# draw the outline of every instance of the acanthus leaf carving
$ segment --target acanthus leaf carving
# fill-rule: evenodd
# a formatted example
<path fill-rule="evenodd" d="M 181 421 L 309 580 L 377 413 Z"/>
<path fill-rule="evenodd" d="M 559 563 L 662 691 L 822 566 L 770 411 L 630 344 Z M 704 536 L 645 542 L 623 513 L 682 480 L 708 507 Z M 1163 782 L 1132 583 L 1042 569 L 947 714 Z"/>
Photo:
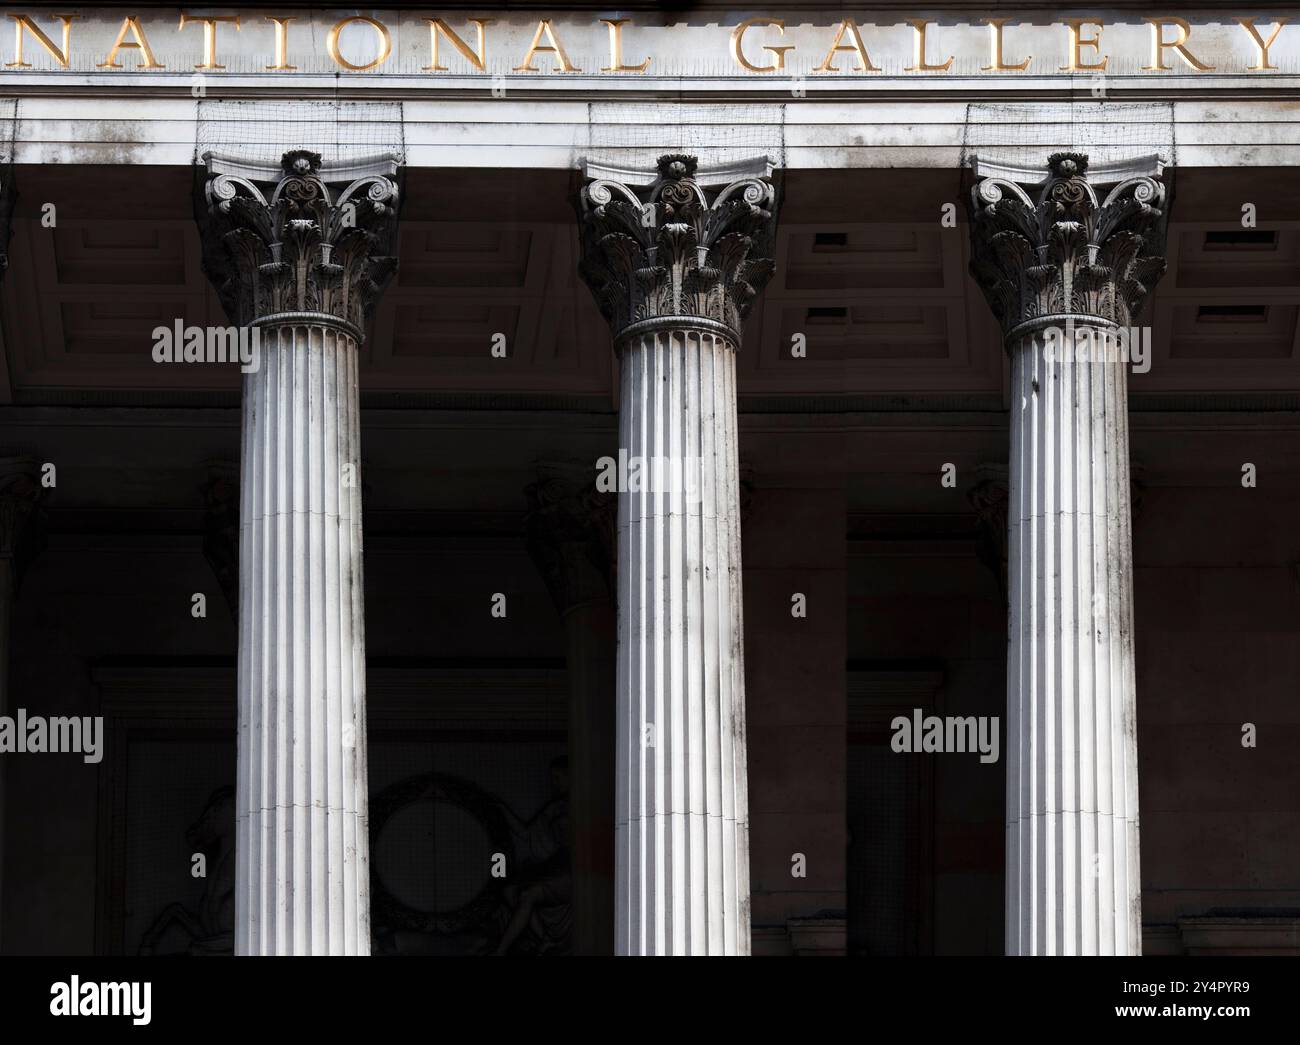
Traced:
<path fill-rule="evenodd" d="M 704 180 L 695 157 L 672 153 L 659 158 L 656 178 L 636 187 L 610 178 L 592 178 L 580 189 L 577 200 L 583 255 L 580 272 L 616 335 L 637 323 L 662 318 L 705 319 L 726 327 L 739 344 L 745 316 L 773 271 L 774 230 L 777 193 L 769 174 L 738 177 L 719 185 Z"/>
<path fill-rule="evenodd" d="M 385 165 L 380 173 L 350 171 L 348 180 L 336 179 L 321 167 L 321 155 L 302 149 L 285 152 L 276 178 L 258 179 L 219 169 L 220 161 L 209 157 L 209 172 L 198 216 L 203 236 L 205 270 L 212 280 L 230 319 L 243 327 L 272 316 L 290 313 L 329 314 L 363 336 L 376 300 L 397 267 L 393 250 L 399 192 L 395 164 Z"/>
<path fill-rule="evenodd" d="M 1023 324 L 1042 317 L 1066 314 L 1125 328 L 1133 325 L 1150 291 L 1167 267 L 1162 252 L 1167 191 L 1156 174 L 1121 179 L 1101 201 L 1088 176 L 1088 156 L 1064 151 L 1048 158 L 1048 175 L 1037 187 L 1036 200 L 1018 183 L 999 177 L 982 177 L 972 189 L 972 272 L 1007 337 Z"/>

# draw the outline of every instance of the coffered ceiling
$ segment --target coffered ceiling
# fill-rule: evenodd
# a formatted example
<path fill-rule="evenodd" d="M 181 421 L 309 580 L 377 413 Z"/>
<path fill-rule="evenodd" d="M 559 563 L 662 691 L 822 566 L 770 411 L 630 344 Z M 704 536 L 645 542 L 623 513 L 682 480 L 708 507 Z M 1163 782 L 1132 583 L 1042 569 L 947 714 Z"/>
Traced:
<path fill-rule="evenodd" d="M 752 318 L 739 364 L 741 396 L 949 396 L 989 405 L 1003 401 L 1007 369 L 992 316 L 968 274 L 967 229 L 941 227 L 939 209 L 961 192 L 955 172 L 837 172 L 793 176 L 786 182 L 774 277 Z M 567 179 L 554 172 L 423 171 L 407 178 L 396 279 L 383 298 L 363 354 L 362 387 L 368 399 L 449 393 L 564 395 L 612 400 L 617 379 L 607 329 L 577 275 L 577 239 Z M 233 366 L 153 363 L 151 332 L 156 326 L 225 324 L 221 308 L 201 270 L 198 234 L 192 216 L 192 171 L 172 168 L 24 167 L 18 169 L 20 199 L 3 291 L 5 401 L 24 403 L 69 401 L 236 401 L 239 371 Z M 1169 270 L 1152 301 L 1153 361 L 1150 372 L 1131 377 L 1134 396 L 1300 392 L 1300 199 L 1290 199 L 1289 180 L 1250 172 L 1251 182 L 1202 184 L 1194 171 L 1180 173 L 1169 238 Z M 1244 230 L 1234 217 L 1241 198 L 1256 203 L 1258 228 Z M 507 359 L 489 354 L 495 334 L 505 334 Z M 54 203 L 55 227 L 41 223 L 44 203 Z M 804 335 L 806 356 L 791 354 L 796 335 Z"/>

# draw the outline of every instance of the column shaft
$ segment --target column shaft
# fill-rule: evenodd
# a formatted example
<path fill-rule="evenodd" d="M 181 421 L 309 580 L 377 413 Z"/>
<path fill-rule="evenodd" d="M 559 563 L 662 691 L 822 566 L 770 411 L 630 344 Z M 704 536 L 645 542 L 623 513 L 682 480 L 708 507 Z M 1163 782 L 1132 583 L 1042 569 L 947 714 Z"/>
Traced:
<path fill-rule="evenodd" d="M 568 809 L 573 918 L 573 948 L 576 955 L 610 955 L 614 947 L 615 698 L 616 626 L 613 555 L 617 501 L 611 491 L 596 492 L 590 461 L 538 461 L 538 481 L 525 488 L 530 510 L 525 522 L 529 551 L 550 592 L 564 630 L 568 694 Z"/>
<path fill-rule="evenodd" d="M 9 648 L 13 603 L 15 591 L 13 562 L 9 556 L 0 556 L 0 715 L 10 715 L 9 684 Z M 0 942 L 3 942 L 4 919 L 3 914 L 3 895 L 7 826 L 7 766 L 0 764 Z"/>
<path fill-rule="evenodd" d="M 683 328 L 632 336 L 622 347 L 620 445 L 651 474 L 639 489 L 620 491 L 618 509 L 618 579 L 617 950 L 629 954 L 748 954 L 750 947 L 747 789 L 745 769 L 743 641 L 734 347 L 726 336 Z"/>
<path fill-rule="evenodd" d="M 24 567 L 39 550 L 41 543 L 37 511 L 42 491 L 38 481 L 39 463 L 30 457 L 0 457 L 0 715 L 10 715 L 10 645 L 14 603 Z M 6 765 L 0 763 L 0 941 L 3 935 L 3 887 L 7 824 Z M 3 215 L 3 200 L 0 196 L 0 215 Z M 0 219 L 0 231 L 6 226 Z M 4 244 L 0 236 L 0 252 Z M 0 253 L 0 270 L 3 257 Z"/>
<path fill-rule="evenodd" d="M 357 355 L 355 338 L 333 325 L 303 323 L 265 329 L 262 368 L 245 376 L 243 408 L 240 583 L 239 714 L 236 953 L 245 954 L 362 954 L 370 952 L 364 644 Z"/>
<path fill-rule="evenodd" d="M 582 274 L 612 329 L 621 364 L 619 451 L 628 468 L 618 487 L 618 577 L 616 887 L 616 950 L 622 954 L 748 954 L 750 950 L 748 811 L 746 776 L 742 599 L 735 365 L 746 316 L 772 272 L 777 194 L 768 157 L 701 172 L 693 155 L 665 154 L 653 174 L 611 170 L 585 162 L 586 183 L 577 200 L 582 232 Z"/>
<path fill-rule="evenodd" d="M 571 852 L 576 955 L 607 955 L 613 954 L 615 777 L 614 772 L 614 699 L 609 687 L 616 677 L 614 609 L 610 598 L 575 606 L 562 617 L 566 638 L 566 670 L 569 677 L 569 702 L 568 706 Z"/>
<path fill-rule="evenodd" d="M 323 169 L 319 152 L 292 148 L 275 167 L 210 152 L 204 155 L 208 173 L 198 211 L 206 268 L 231 319 L 263 337 L 244 380 L 240 510 L 238 730 L 235 951 L 240 954 L 368 954 L 370 949 L 364 622 L 358 400 L 358 347 L 379 295 L 396 268 L 397 157 L 377 154 L 334 171 Z"/>
<path fill-rule="evenodd" d="M 1077 362 L 1048 357 L 1039 338 L 1027 338 L 1012 354 L 1012 402 L 1010 475 L 1006 949 L 1011 954 L 1140 954 L 1140 898 L 1136 726 L 1126 374 L 1122 362 Z"/>
<path fill-rule="evenodd" d="M 1005 947 L 1009 954 L 1138 954 L 1141 940 L 1132 555 L 1126 367 L 1150 341 L 1150 332 L 1134 326 L 1151 288 L 1165 270 L 1163 161 L 1156 155 L 1107 164 L 1090 174 L 1087 155 L 1061 151 L 1047 158 L 1047 174 L 974 158 L 971 271 L 1000 323 L 1011 360 L 1010 460 L 1008 490 L 1008 665 Z"/>

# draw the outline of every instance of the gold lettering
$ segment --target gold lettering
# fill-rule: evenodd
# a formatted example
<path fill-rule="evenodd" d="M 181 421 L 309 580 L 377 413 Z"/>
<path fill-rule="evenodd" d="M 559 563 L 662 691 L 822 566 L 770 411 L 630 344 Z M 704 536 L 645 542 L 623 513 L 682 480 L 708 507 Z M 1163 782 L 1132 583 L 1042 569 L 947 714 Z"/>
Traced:
<path fill-rule="evenodd" d="M 486 71 L 486 62 L 487 58 L 485 30 L 487 25 L 492 24 L 495 19 L 469 19 L 477 28 L 477 51 L 474 50 L 441 19 L 426 18 L 430 28 L 430 36 L 432 55 L 431 65 L 423 67 L 422 71 L 448 71 L 446 67 L 439 63 L 439 34 L 445 35 L 447 39 L 465 59 L 480 71 Z"/>
<path fill-rule="evenodd" d="M 71 22 L 80 16 L 74 15 L 55 15 L 62 21 L 62 49 L 57 48 L 29 16 L 9 14 L 15 21 L 15 34 L 14 61 L 6 63 L 6 67 L 31 68 L 31 63 L 24 61 L 24 29 L 28 30 L 47 53 L 57 61 L 64 68 L 68 67 L 70 55 L 70 36 Z"/>
<path fill-rule="evenodd" d="M 275 26 L 274 36 L 275 58 L 275 64 L 265 68 L 269 71 L 295 71 L 297 67 L 287 63 L 287 25 L 297 16 L 286 16 L 282 17 L 266 16 L 266 20 L 273 22 Z"/>
<path fill-rule="evenodd" d="M 774 64 L 767 66 L 758 66 L 750 62 L 743 53 L 743 35 L 751 27 L 757 25 L 771 26 L 777 29 L 779 35 L 784 35 L 784 20 L 763 17 L 757 17 L 742 22 L 733 31 L 730 38 L 730 48 L 733 59 L 742 67 L 751 72 L 768 72 L 784 70 L 786 52 L 794 49 L 793 45 L 774 46 L 760 45 L 764 49 L 775 56 Z"/>
<path fill-rule="evenodd" d="M 858 72 L 880 71 L 871 61 L 862 40 L 858 26 L 853 19 L 843 19 L 824 62 L 813 71 L 818 72 L 835 72 L 839 71 L 833 63 L 838 51 L 850 51 L 856 53 Z M 850 34 L 853 43 L 847 44 L 841 43 L 846 32 Z"/>
<path fill-rule="evenodd" d="M 951 55 L 943 64 L 929 64 L 926 60 L 926 27 L 933 20 L 921 19 L 909 19 L 908 21 L 913 27 L 915 32 L 914 43 L 914 65 L 906 67 L 904 71 L 912 72 L 921 71 L 947 71 L 951 66 L 954 59 Z"/>
<path fill-rule="evenodd" d="M 98 68 L 123 68 L 116 60 L 121 47 L 139 49 L 142 59 L 137 68 L 154 69 L 166 68 L 155 60 L 137 16 L 126 16 L 114 44 L 108 54 L 105 62 L 99 63 Z M 131 43 L 124 40 L 129 31 L 135 40 Z"/>
<path fill-rule="evenodd" d="M 1276 21 L 1274 30 L 1266 42 L 1254 26 L 1255 18 L 1237 18 L 1237 22 L 1245 28 L 1251 36 L 1259 53 L 1259 64 L 1247 67 L 1252 71 L 1276 70 L 1276 66 L 1271 65 L 1269 61 L 1269 49 L 1275 41 L 1282 28 L 1288 23 L 1289 18 L 1283 17 Z"/>
<path fill-rule="evenodd" d="M 1068 66 L 1060 67 L 1060 71 L 1105 71 L 1110 57 L 1102 55 L 1100 63 L 1084 63 L 1081 54 L 1081 48 L 1088 47 L 1098 51 L 1100 44 L 1100 33 L 1103 28 L 1102 23 L 1080 18 L 1065 19 L 1070 37 L 1070 57 Z M 1098 26 L 1098 35 L 1091 38 L 1083 38 L 1082 26 L 1086 24 Z"/>
<path fill-rule="evenodd" d="M 204 61 L 195 65 L 196 69 L 223 69 L 227 67 L 216 63 L 217 23 L 233 23 L 237 32 L 240 28 L 240 19 L 238 15 L 195 17 L 182 12 L 178 29 L 183 30 L 189 23 L 202 23 L 204 27 Z"/>
<path fill-rule="evenodd" d="M 389 58 L 391 50 L 391 36 L 386 26 L 372 18 L 358 15 L 341 19 L 331 28 L 326 41 L 327 51 L 336 64 L 351 71 L 365 71 L 376 68 Z M 368 63 L 354 64 L 342 56 L 339 46 L 339 37 L 344 27 L 353 22 L 359 22 L 370 26 L 375 32 L 380 47 L 378 56 Z"/>
<path fill-rule="evenodd" d="M 530 47 L 522 63 L 513 70 L 517 72 L 540 72 L 532 64 L 534 56 L 540 52 L 553 54 L 559 72 L 580 72 L 581 70 L 573 66 L 554 33 L 549 19 L 542 19 L 539 23 Z M 543 34 L 550 42 L 549 46 L 540 44 Z"/>
<path fill-rule="evenodd" d="M 1163 64 L 1163 49 L 1173 48 L 1189 67 L 1199 71 L 1211 71 L 1214 67 L 1203 64 L 1195 58 L 1185 46 L 1190 34 L 1190 26 L 1184 19 L 1173 17 L 1166 18 L 1150 18 L 1144 19 L 1152 28 L 1152 52 L 1151 65 L 1143 67 L 1143 71 L 1172 71 L 1171 67 Z M 1174 25 L 1179 33 L 1176 40 L 1169 42 L 1163 40 L 1163 28 L 1167 25 Z"/>
<path fill-rule="evenodd" d="M 642 73 L 646 71 L 652 61 L 648 56 L 641 64 L 633 66 L 624 64 L 622 51 L 621 32 L 622 26 L 628 23 L 631 19 L 601 19 L 600 21 L 608 26 L 610 41 L 610 66 L 606 68 L 601 68 L 600 72 L 625 72 Z"/>
<path fill-rule="evenodd" d="M 1003 58 L 1003 25 L 1012 19 L 1007 18 L 985 19 L 991 30 L 991 65 L 982 67 L 980 71 L 1025 71 L 1029 66 L 1032 56 L 1027 57 L 1024 61 L 1018 64 L 1005 64 Z"/>

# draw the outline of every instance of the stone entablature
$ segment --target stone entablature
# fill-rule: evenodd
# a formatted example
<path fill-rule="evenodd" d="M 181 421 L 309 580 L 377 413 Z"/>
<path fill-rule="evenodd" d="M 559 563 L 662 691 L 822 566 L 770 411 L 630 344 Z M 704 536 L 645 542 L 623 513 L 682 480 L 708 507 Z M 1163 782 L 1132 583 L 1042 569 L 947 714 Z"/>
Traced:
<path fill-rule="evenodd" d="M 1008 17 L 994 9 L 908 11 L 891 2 L 889 10 L 729 9 L 720 4 L 688 15 L 667 14 L 647 4 L 602 19 L 600 11 L 420 8 L 401 11 L 230 6 L 195 14 L 178 8 L 110 8 L 66 14 L 45 7 L 0 7 L 0 94 L 18 99 L 14 162 L 185 165 L 210 144 L 197 133 L 205 103 L 264 100 L 287 104 L 281 122 L 293 123 L 298 101 L 385 100 L 399 110 L 408 167 L 572 169 L 583 156 L 614 164 L 645 165 L 664 151 L 690 152 L 710 167 L 766 152 L 783 169 L 953 168 L 982 145 L 971 126 L 982 125 L 1001 143 L 1037 155 L 1067 148 L 1095 153 L 1095 118 L 1074 113 L 1075 103 L 1160 102 L 1168 110 L 1157 118 L 1125 110 L 1107 114 L 1104 125 L 1123 128 L 1124 143 L 1169 153 L 1177 165 L 1218 167 L 1300 165 L 1300 137 L 1281 126 L 1300 121 L 1290 95 L 1300 94 L 1300 27 L 1267 10 L 1154 14 L 1139 9 L 1071 12 L 1043 5 Z M 1020 112 L 975 115 L 971 112 L 1004 101 Z M 1060 127 L 1080 126 L 1084 139 L 1061 141 Z M 1042 102 L 1058 105 L 1056 114 L 1025 111 Z"/>

